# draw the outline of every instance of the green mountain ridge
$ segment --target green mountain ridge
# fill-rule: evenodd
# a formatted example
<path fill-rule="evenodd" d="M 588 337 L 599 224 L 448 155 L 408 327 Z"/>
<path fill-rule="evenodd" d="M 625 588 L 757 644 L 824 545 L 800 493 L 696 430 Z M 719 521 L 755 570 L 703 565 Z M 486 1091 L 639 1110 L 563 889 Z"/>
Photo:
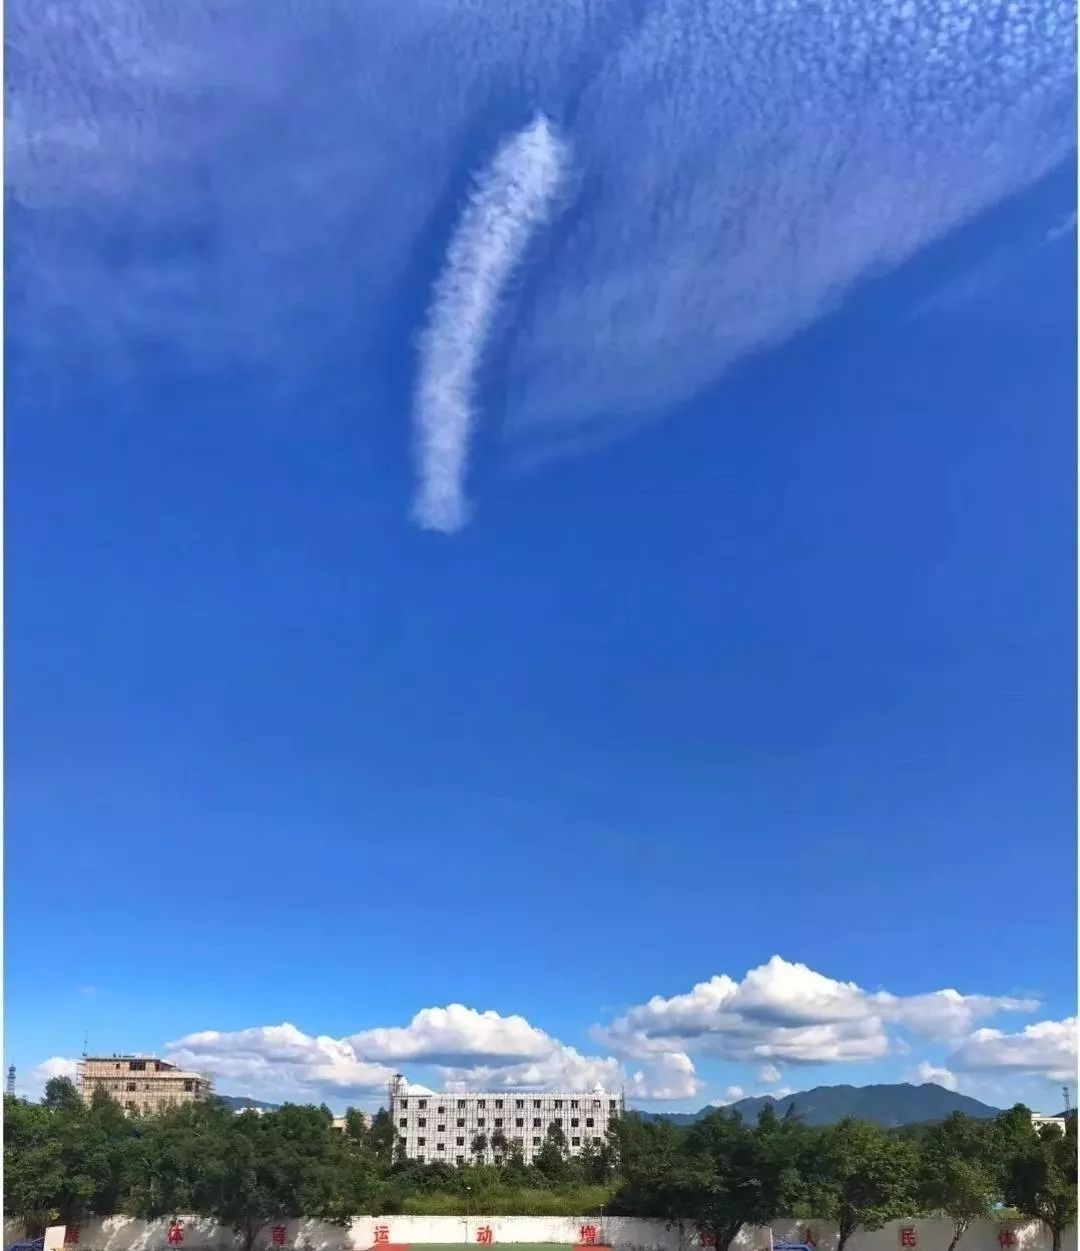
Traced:
<path fill-rule="evenodd" d="M 899 1083 L 858 1087 L 849 1085 L 821 1086 L 777 1098 L 770 1095 L 745 1098 L 725 1105 L 726 1110 L 737 1112 L 747 1121 L 755 1121 L 763 1108 L 771 1106 L 782 1116 L 790 1106 L 810 1126 L 830 1125 L 847 1117 L 873 1122 L 885 1128 L 943 1120 L 956 1110 L 981 1119 L 995 1117 L 1001 1110 L 933 1083 L 918 1085 Z M 716 1109 L 711 1104 L 696 1112 L 670 1114 L 635 1111 L 635 1115 L 647 1120 L 665 1120 L 677 1125 L 689 1125 Z"/>

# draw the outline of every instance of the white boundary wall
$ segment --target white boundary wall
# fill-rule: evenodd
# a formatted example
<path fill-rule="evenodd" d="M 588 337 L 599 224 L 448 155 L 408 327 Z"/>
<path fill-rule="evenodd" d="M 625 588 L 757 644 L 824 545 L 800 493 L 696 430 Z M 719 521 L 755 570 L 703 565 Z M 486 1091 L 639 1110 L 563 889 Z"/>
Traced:
<path fill-rule="evenodd" d="M 701 1243 L 693 1226 L 639 1218 L 608 1217 L 450 1216 L 400 1216 L 356 1217 L 345 1227 L 312 1220 L 284 1221 L 283 1243 L 274 1244 L 271 1223 L 259 1232 L 253 1251 L 380 1251 L 381 1245 L 449 1244 L 482 1246 L 519 1243 L 576 1245 L 587 1239 L 582 1227 L 593 1226 L 597 1241 L 626 1251 L 700 1251 Z M 78 1229 L 78 1244 L 69 1244 L 68 1251 L 234 1251 L 243 1244 L 233 1232 L 204 1217 L 179 1216 L 184 1231 L 182 1244 L 169 1243 L 170 1220 L 144 1221 L 120 1216 L 90 1219 Z M 932 1218 L 892 1223 L 876 1232 L 858 1231 L 848 1244 L 849 1251 L 946 1251 L 951 1237 L 950 1222 Z M 1052 1242 L 1048 1231 L 1037 1222 L 975 1222 L 956 1251 L 1049 1251 Z M 808 1229 L 819 1251 L 836 1251 L 836 1228 L 828 1223 L 777 1221 L 772 1230 L 775 1241 L 804 1242 Z M 744 1230 L 734 1244 L 738 1251 L 763 1251 L 768 1245 L 767 1230 Z M 20 1224 L 5 1220 L 5 1246 L 24 1235 Z M 1077 1231 L 1075 1226 L 1065 1234 L 1062 1251 L 1077 1251 Z M 915 1247 L 900 1233 L 914 1229 Z"/>

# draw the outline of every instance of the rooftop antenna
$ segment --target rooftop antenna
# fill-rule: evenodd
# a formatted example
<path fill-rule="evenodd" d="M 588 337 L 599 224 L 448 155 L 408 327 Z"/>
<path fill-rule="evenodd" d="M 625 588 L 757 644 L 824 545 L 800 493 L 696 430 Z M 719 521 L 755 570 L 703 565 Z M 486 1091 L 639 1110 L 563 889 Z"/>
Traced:
<path fill-rule="evenodd" d="M 1062 1087 L 1062 1091 L 1064 1100 L 1064 1112 L 1067 1117 L 1071 1112 L 1070 1090 L 1067 1084 Z"/>
<path fill-rule="evenodd" d="M 88 1031 L 84 1031 L 84 1039 L 82 1053 L 82 1057 L 85 1059 L 88 1055 Z"/>
<path fill-rule="evenodd" d="M 6 1086 L 6 1094 L 14 1097 L 15 1091 L 16 1069 L 14 1063 L 8 1066 Z"/>

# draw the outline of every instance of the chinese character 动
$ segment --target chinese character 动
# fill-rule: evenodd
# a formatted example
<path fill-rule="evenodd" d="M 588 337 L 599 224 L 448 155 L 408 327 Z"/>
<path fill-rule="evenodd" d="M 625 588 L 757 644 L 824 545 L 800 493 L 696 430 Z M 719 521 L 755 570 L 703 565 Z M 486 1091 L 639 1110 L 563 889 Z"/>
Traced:
<path fill-rule="evenodd" d="M 272 1228 L 271 1235 L 271 1241 L 274 1246 L 281 1246 L 285 1244 L 286 1227 L 282 1225 L 277 1225 Z"/>
<path fill-rule="evenodd" d="M 909 1226 L 901 1228 L 899 1232 L 900 1236 L 900 1245 L 904 1248 L 913 1248 L 917 1247 L 917 1236 L 915 1227 Z"/>
<path fill-rule="evenodd" d="M 1016 1236 L 1013 1230 L 1006 1226 L 1002 1226 L 999 1231 L 998 1240 L 999 1246 L 1003 1248 L 1016 1246 L 1017 1241 Z"/>
<path fill-rule="evenodd" d="M 65 1228 L 64 1241 L 64 1245 L 69 1246 L 78 1246 L 80 1239 L 79 1226 L 69 1226 Z"/>
<path fill-rule="evenodd" d="M 375 1225 L 374 1234 L 374 1240 L 375 1244 L 389 1244 L 389 1226 L 384 1224 Z"/>
<path fill-rule="evenodd" d="M 589 1224 L 581 1225 L 579 1233 L 581 1245 L 595 1245 L 597 1240 L 597 1229 L 595 1225 Z"/>
<path fill-rule="evenodd" d="M 712 1231 L 705 1230 L 700 1232 L 699 1239 L 699 1245 L 703 1247 L 715 1247 L 716 1244 L 715 1235 Z"/>
<path fill-rule="evenodd" d="M 492 1244 L 494 1241 L 493 1232 L 490 1226 L 484 1225 L 477 1230 L 477 1235 L 476 1240 L 478 1244 Z"/>
<path fill-rule="evenodd" d="M 184 1235 L 182 1222 L 174 1221 L 169 1228 L 167 1236 L 167 1241 L 170 1246 L 178 1245 L 183 1243 Z"/>

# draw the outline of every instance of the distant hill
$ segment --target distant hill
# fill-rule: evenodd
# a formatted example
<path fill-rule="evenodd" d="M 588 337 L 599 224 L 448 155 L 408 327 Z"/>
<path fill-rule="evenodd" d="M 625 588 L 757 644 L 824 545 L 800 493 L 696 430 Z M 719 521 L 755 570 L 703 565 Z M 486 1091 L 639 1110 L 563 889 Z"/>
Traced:
<path fill-rule="evenodd" d="M 820 1126 L 832 1124 L 846 1117 L 867 1120 L 888 1128 L 917 1123 L 937 1122 L 958 1110 L 974 1118 L 989 1118 L 997 1115 L 1000 1110 L 933 1083 L 914 1085 L 903 1083 L 864 1086 L 824 1086 L 778 1098 L 769 1095 L 743 1099 L 728 1105 L 726 1110 L 739 1112 L 746 1121 L 754 1122 L 764 1107 L 773 1106 L 778 1115 L 783 1115 L 791 1105 L 806 1124 Z M 711 1105 L 695 1113 L 679 1114 L 636 1113 L 646 1120 L 666 1120 L 678 1125 L 688 1125 L 715 1110 Z"/>
<path fill-rule="evenodd" d="M 247 1109 L 252 1109 L 264 1111 L 275 1111 L 282 1105 L 264 1102 L 245 1096 L 239 1096 L 217 1095 L 217 1099 L 232 1111 L 239 1111 Z"/>

